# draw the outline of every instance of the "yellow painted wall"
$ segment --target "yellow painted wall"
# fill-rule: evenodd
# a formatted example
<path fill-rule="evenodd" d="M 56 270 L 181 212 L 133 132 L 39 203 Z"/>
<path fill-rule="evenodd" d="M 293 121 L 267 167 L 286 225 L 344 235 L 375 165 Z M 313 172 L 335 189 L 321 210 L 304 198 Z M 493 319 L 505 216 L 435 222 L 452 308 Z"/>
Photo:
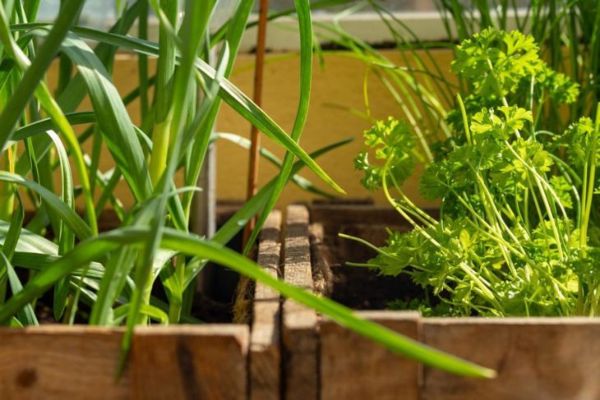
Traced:
<path fill-rule="evenodd" d="M 348 198 L 359 198 L 372 197 L 378 202 L 384 202 L 382 193 L 368 193 L 360 184 L 361 174 L 353 170 L 353 158 L 361 150 L 361 133 L 371 125 L 368 121 L 351 113 L 349 109 L 364 111 L 363 90 L 364 64 L 343 52 L 325 53 L 323 68 L 315 61 L 310 111 L 305 131 L 300 144 L 309 152 L 328 144 L 350 136 L 355 138 L 354 142 L 321 157 L 317 161 L 348 193 Z M 264 81 L 263 106 L 267 113 L 289 133 L 292 127 L 298 100 L 298 60 L 295 54 L 271 54 L 267 58 Z M 248 159 L 247 151 L 231 143 L 223 141 L 217 145 L 218 167 L 217 171 L 218 199 L 244 199 Z M 384 87 L 374 78 L 369 80 L 369 95 L 374 118 L 381 118 L 399 114 L 398 107 Z M 113 72 L 115 83 L 121 93 L 126 94 L 138 85 L 136 59 L 128 55 L 119 55 Z M 251 54 L 243 54 L 239 58 L 231 80 L 248 95 L 252 94 L 253 67 L 254 59 Z M 250 124 L 224 104 L 216 130 L 249 136 Z M 280 201 L 281 206 L 294 201 L 307 201 L 315 197 L 290 184 L 283 194 Z M 449 72 L 450 52 L 443 50 L 435 50 L 434 55 L 445 72 Z M 260 180 L 263 184 L 276 173 L 276 169 L 266 162 L 261 161 Z M 419 199 L 414 177 L 405 187 L 406 192 L 419 203 L 428 205 Z M 119 196 L 127 204 L 131 198 L 124 183 L 118 190 Z M 392 50 L 382 50 L 383 54 L 401 66 L 400 57 Z M 139 118 L 139 106 L 135 103 L 128 108 L 136 124 Z M 282 152 L 266 138 L 262 140 L 265 146 L 280 156 Z M 101 169 L 105 170 L 111 167 L 110 157 L 103 157 Z M 304 170 L 303 175 L 315 182 L 320 182 L 311 173 Z M 55 77 L 55 70 L 50 77 L 51 84 Z M 84 104 L 80 109 L 89 109 L 89 104 Z"/>
<path fill-rule="evenodd" d="M 353 169 L 353 159 L 360 150 L 362 132 L 370 126 L 370 122 L 351 113 L 348 109 L 364 111 L 363 90 L 363 79 L 366 67 L 363 63 L 342 52 L 332 52 L 325 55 L 325 65 L 321 68 L 315 61 L 310 111 L 301 144 L 308 152 L 352 135 L 355 141 L 316 160 L 348 193 L 348 197 L 361 198 L 371 196 L 378 202 L 384 201 L 381 193 L 370 193 L 360 185 L 361 174 Z M 298 96 L 298 58 L 270 54 L 265 70 L 265 80 L 263 108 L 285 129 L 290 130 L 293 123 Z M 244 181 L 247 169 L 247 153 L 230 143 L 219 143 L 218 148 L 218 195 L 219 199 L 243 198 L 245 187 Z M 368 85 L 373 117 L 382 118 L 399 114 L 398 107 L 382 84 L 373 77 Z M 232 81 L 246 93 L 252 93 L 253 56 L 241 54 Z M 247 135 L 250 126 L 231 110 L 224 107 L 216 129 Z M 313 196 L 290 184 L 282 196 L 281 204 L 302 200 L 310 200 Z M 435 50 L 435 56 L 444 71 L 450 73 L 451 52 L 444 50 Z M 415 178 L 406 183 L 405 189 L 412 198 L 419 198 Z M 261 166 L 261 178 L 263 183 L 277 171 L 264 163 Z M 400 58 L 394 50 L 382 50 L 384 55 L 401 65 Z M 305 176 L 318 183 L 312 174 L 304 172 Z M 280 154 L 271 143 L 265 143 L 269 148 Z M 417 200 L 426 206 L 425 201 Z"/>

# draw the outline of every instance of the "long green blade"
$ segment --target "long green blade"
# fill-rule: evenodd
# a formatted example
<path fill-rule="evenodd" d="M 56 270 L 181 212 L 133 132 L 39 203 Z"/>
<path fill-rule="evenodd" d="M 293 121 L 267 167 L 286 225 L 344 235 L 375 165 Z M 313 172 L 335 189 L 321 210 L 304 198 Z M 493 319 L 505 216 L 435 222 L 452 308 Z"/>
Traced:
<path fill-rule="evenodd" d="M 298 17 L 300 36 L 300 88 L 299 101 L 296 116 L 292 130 L 291 139 L 295 142 L 299 142 L 302 133 L 307 119 L 310 101 L 312 74 L 312 37 L 313 39 L 310 5 L 308 0 L 295 0 L 295 4 Z M 250 251 L 271 211 L 275 206 L 289 178 L 294 158 L 293 154 L 286 152 L 281 170 L 278 175 L 278 179 L 268 201 L 257 220 L 256 225 L 245 245 L 244 252 L 246 254 Z"/>
<path fill-rule="evenodd" d="M 88 89 L 89 94 L 92 101 L 97 122 L 101 131 L 105 136 L 109 149 L 137 199 L 140 200 L 148 197 L 152 190 L 149 175 L 145 163 L 144 153 L 133 124 L 117 90 L 112 83 L 108 73 L 101 62 L 84 41 L 70 34 L 64 41 L 62 48 L 65 53 L 77 67 Z"/>
<path fill-rule="evenodd" d="M 217 81 L 221 87 L 219 94 L 223 99 L 227 103 L 243 117 L 256 126 L 262 132 L 283 146 L 295 156 L 304 162 L 315 174 L 336 191 L 345 193 L 343 189 L 317 164 L 307 154 L 284 130 L 247 96 L 227 79 Z M 104 32 L 86 28 L 75 28 L 72 30 L 83 38 L 99 41 L 145 54 L 158 56 L 158 48 L 156 44 L 131 37 Z M 216 71 L 202 59 L 196 59 L 195 66 L 205 79 L 212 81 L 216 80 Z M 22 25 L 16 28 L 25 30 L 29 29 L 30 25 Z"/>
<path fill-rule="evenodd" d="M 62 218 L 66 225 L 68 225 L 80 239 L 85 239 L 91 236 L 92 232 L 90 228 L 73 209 L 69 208 L 60 198 L 50 191 L 37 183 L 26 179 L 21 176 L 4 171 L 0 171 L 0 181 L 17 184 L 35 192 L 43 198 L 47 204 L 56 214 Z"/>
<path fill-rule="evenodd" d="M 43 43 L 38 49 L 37 54 L 30 67 L 29 67 L 0 115 L 0 149 L 3 149 L 8 141 L 10 140 L 17 122 L 22 115 L 28 102 L 31 98 L 39 83 L 43 78 L 49 66 L 60 47 L 63 40 L 76 19 L 85 0 L 67 0 L 64 4 L 59 15 Z M 9 36 L 9 32 L 2 30 L 2 36 Z M 11 39 L 7 37 L 3 39 L 4 43 L 8 43 Z M 6 16 L 3 16 L 2 20 L 7 23 Z"/>

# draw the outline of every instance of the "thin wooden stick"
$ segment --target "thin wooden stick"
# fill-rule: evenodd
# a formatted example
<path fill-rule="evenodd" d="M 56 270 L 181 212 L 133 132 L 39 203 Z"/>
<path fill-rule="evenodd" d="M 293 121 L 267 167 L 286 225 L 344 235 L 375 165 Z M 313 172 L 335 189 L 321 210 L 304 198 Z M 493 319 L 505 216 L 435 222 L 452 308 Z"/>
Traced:
<path fill-rule="evenodd" d="M 261 106 L 262 100 L 263 79 L 264 71 L 264 58 L 266 50 L 266 43 L 267 21 L 269 4 L 269 0 L 260 0 L 255 62 L 253 100 L 258 106 Z M 247 183 L 247 200 L 255 196 L 259 170 L 259 158 L 260 138 L 258 129 L 252 124 L 251 131 L 251 141 L 249 165 Z M 234 318 L 234 322 L 241 323 L 247 323 L 249 315 L 249 302 L 247 301 L 251 288 L 248 278 L 240 276 L 240 280 L 237 286 L 235 300 L 233 310 Z M 247 224 L 244 230 L 242 248 L 244 248 L 255 226 L 256 218 L 252 218 Z"/>
<path fill-rule="evenodd" d="M 255 62 L 253 96 L 253 100 L 258 106 L 262 106 L 263 75 L 264 77 L 264 61 L 266 49 L 266 40 L 269 0 L 260 0 Z M 252 124 L 251 131 L 251 142 L 249 164 L 247 184 L 247 199 L 251 198 L 255 195 L 257 186 L 259 170 L 259 158 L 260 138 L 258 129 Z M 244 246 L 247 241 L 255 225 L 255 218 L 252 218 L 245 227 L 244 234 Z"/>

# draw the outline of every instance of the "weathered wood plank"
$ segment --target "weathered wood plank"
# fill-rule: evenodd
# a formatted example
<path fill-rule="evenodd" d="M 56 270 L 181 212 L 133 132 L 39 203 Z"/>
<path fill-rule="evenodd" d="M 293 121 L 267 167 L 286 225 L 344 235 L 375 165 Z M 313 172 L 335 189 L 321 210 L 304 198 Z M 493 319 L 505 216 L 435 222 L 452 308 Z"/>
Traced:
<path fill-rule="evenodd" d="M 323 226 L 319 223 L 313 223 L 309 225 L 309 236 L 313 278 L 313 290 L 317 293 L 323 296 L 331 297 L 334 277 L 331 268 L 331 263 L 334 256 L 331 251 L 331 247 L 325 244 Z"/>
<path fill-rule="evenodd" d="M 489 400 L 512 399 L 579 400 L 600 398 L 600 382 L 596 374 L 600 367 L 600 321 L 595 319 L 575 318 L 515 318 L 493 319 L 464 318 L 456 319 L 445 318 L 441 319 L 423 319 L 422 328 L 424 342 L 430 345 L 496 370 L 499 375 L 495 380 L 482 380 L 457 377 L 431 368 L 425 368 L 422 398 L 426 400 L 467 400 L 484 399 Z"/>
<path fill-rule="evenodd" d="M 283 347 L 285 352 L 284 361 L 285 382 L 284 386 L 285 398 L 289 400 L 294 399 L 316 399 L 318 395 L 318 339 L 316 330 L 317 316 L 315 312 L 290 300 L 283 300 Z M 310 247 L 308 235 L 308 210 L 302 206 L 293 205 L 287 207 L 286 225 L 286 232 L 284 244 L 284 266 L 283 271 L 285 281 L 308 290 L 313 290 L 311 266 Z"/>
<path fill-rule="evenodd" d="M 327 235 L 336 235 L 340 227 L 354 225 L 371 225 L 394 226 L 409 226 L 407 221 L 395 210 L 388 206 L 382 206 L 363 204 L 322 204 L 314 203 L 309 206 L 311 223 L 319 223 L 323 225 Z M 434 217 L 439 215 L 439 211 L 434 209 L 427 209 L 426 212 Z"/>
<path fill-rule="evenodd" d="M 370 340 L 366 339 L 331 321 L 321 321 L 320 326 L 320 350 L 321 354 L 320 381 L 320 396 L 321 400 L 346 399 L 376 399 L 380 400 L 395 399 L 415 400 L 419 399 L 419 364 L 393 353 Z M 417 340 L 419 336 L 419 314 L 415 312 L 370 311 L 359 313 L 364 317 L 381 324 L 397 332 Z"/>
<path fill-rule="evenodd" d="M 245 399 L 247 395 L 247 358 L 249 343 L 249 331 L 247 326 L 228 324 L 211 324 L 203 326 L 151 327 L 137 329 L 132 351 L 130 368 L 133 399 Z"/>
<path fill-rule="evenodd" d="M 118 382 L 114 382 L 122 332 L 100 328 L 51 326 L 34 328 L 18 329 L 0 329 L 0 398 L 4 400 L 19 399 L 57 399 L 84 398 L 93 400 L 98 399 L 127 399 L 129 395 L 129 376 L 125 376 Z"/>
<path fill-rule="evenodd" d="M 248 327 L 243 325 L 220 325 L 216 325 L 138 328 L 134 336 L 132 351 L 127 369 L 120 380 L 115 379 L 123 330 L 82 326 L 47 325 L 40 327 L 21 329 L 0 329 L 0 399 L 138 399 L 245 399 L 247 395 L 247 360 L 249 337 Z"/>
<path fill-rule="evenodd" d="M 392 222 L 403 221 L 399 214 L 393 208 L 382 206 L 355 204 L 311 204 L 309 207 L 311 223 L 320 222 L 329 225 L 351 224 L 371 222 L 374 224 L 384 224 Z"/>
<path fill-rule="evenodd" d="M 257 282 L 255 286 L 253 304 L 253 319 L 251 328 L 250 351 L 250 398 L 257 400 L 279 399 L 280 395 L 281 376 L 280 333 L 280 296 L 277 291 L 261 283 Z M 274 277 L 279 277 L 281 246 L 281 212 L 273 211 L 269 216 L 262 230 L 259 244 L 257 262 Z"/>

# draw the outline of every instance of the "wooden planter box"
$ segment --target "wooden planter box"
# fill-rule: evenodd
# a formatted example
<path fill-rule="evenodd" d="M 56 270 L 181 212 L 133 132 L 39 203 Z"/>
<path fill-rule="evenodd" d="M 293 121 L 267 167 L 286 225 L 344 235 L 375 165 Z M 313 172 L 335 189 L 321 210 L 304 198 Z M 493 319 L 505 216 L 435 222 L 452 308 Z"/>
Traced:
<path fill-rule="evenodd" d="M 127 369 L 120 381 L 115 379 L 123 329 L 80 326 L 47 325 L 22 329 L 0 328 L 0 399 L 248 399 L 263 399 L 280 398 L 280 379 L 279 296 L 264 285 L 256 284 L 251 306 L 253 317 L 251 324 L 214 324 L 140 327 L 136 329 Z M 275 211 L 269 218 L 259 240 L 257 262 L 276 276 L 279 267 L 281 214 Z"/>
<path fill-rule="evenodd" d="M 372 308 L 383 309 L 390 293 L 400 294 L 410 289 L 402 279 L 383 278 L 365 269 L 343 266 L 344 261 L 364 262 L 372 256 L 359 244 L 336 237 L 339 232 L 357 235 L 381 246 L 387 235 L 385 227 L 402 228 L 403 222 L 395 212 L 379 207 L 360 205 L 314 205 L 309 208 L 291 205 L 287 210 L 284 267 L 283 273 L 286 280 L 314 290 L 358 309 L 361 314 L 394 330 L 430 345 L 496 370 L 499 376 L 493 380 L 461 378 L 408 361 L 290 301 L 283 303 L 284 389 L 288 399 L 434 399 L 488 400 L 505 399 L 600 399 L 600 381 L 596 377 L 600 366 L 600 323 L 597 319 L 577 318 L 423 318 L 416 312 L 368 310 Z"/>

